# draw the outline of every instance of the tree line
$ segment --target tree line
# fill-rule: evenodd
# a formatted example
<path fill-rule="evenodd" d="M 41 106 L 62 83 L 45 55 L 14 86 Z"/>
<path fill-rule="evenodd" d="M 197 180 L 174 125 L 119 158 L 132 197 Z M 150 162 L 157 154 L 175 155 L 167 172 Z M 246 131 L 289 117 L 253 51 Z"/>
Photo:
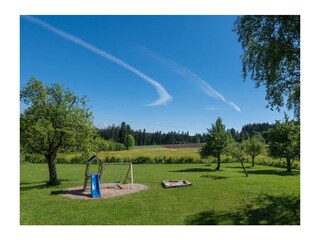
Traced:
<path fill-rule="evenodd" d="M 159 131 L 151 132 L 147 132 L 146 129 L 133 130 L 129 124 L 123 122 L 119 125 L 112 124 L 105 128 L 98 128 L 97 130 L 102 139 L 113 142 L 125 144 L 126 136 L 132 135 L 137 146 L 148 145 L 178 144 L 193 143 L 204 143 L 206 135 L 205 133 L 197 133 L 191 136 L 189 132 L 179 131 L 173 131 L 165 132 Z M 235 141 L 238 142 L 251 138 L 254 134 L 260 133 L 263 137 L 267 144 L 269 142 L 268 137 L 266 133 L 268 130 L 274 127 L 274 124 L 266 123 L 252 123 L 246 124 L 242 127 L 241 131 L 238 131 L 233 128 L 227 130 Z"/>
<path fill-rule="evenodd" d="M 190 135 L 188 131 L 186 132 L 182 131 L 182 132 L 178 131 L 178 132 L 174 131 L 166 132 L 159 131 L 151 132 L 147 132 L 146 129 L 133 130 L 128 123 L 122 122 L 121 124 L 116 126 L 115 124 L 110 125 L 105 128 L 96 129 L 101 137 L 106 140 L 115 142 L 124 143 L 125 139 L 127 135 L 132 135 L 135 141 L 135 145 L 141 146 L 142 145 L 155 145 L 168 144 L 189 143 L 199 143 L 204 141 L 205 134 L 200 134 Z"/>

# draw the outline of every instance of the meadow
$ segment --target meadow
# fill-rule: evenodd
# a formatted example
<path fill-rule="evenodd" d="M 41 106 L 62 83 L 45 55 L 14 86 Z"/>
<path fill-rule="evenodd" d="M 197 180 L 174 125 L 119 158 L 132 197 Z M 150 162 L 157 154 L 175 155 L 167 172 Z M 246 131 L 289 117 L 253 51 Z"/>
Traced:
<path fill-rule="evenodd" d="M 106 199 L 81 200 L 68 198 L 61 195 L 62 191 L 70 187 L 81 186 L 84 180 L 85 164 L 58 164 L 57 168 L 61 186 L 47 186 L 48 174 L 47 165 L 22 162 L 20 170 L 20 225 L 244 225 L 260 224 L 277 225 L 300 225 L 300 170 L 293 170 L 291 174 L 286 172 L 284 168 L 269 166 L 258 165 L 251 167 L 249 162 L 245 164 L 250 177 L 245 177 L 239 162 L 223 162 L 220 171 L 214 171 L 214 163 L 210 166 L 204 163 L 156 164 L 134 164 L 134 182 L 148 185 L 150 189 L 129 195 Z M 197 149 L 165 149 L 159 147 L 143 147 L 133 150 L 107 154 L 135 154 L 139 155 L 143 153 L 158 156 L 162 154 L 184 154 L 181 152 L 193 152 L 197 156 Z M 107 166 L 100 182 L 109 182 L 125 174 L 125 169 L 119 166 Z M 161 186 L 161 182 L 168 179 L 183 179 L 191 182 L 192 186 L 186 187 L 166 189 Z M 91 170 L 96 171 L 96 164 Z"/>
<path fill-rule="evenodd" d="M 104 161 L 109 162 L 133 162 L 134 164 L 149 163 L 211 163 L 215 163 L 215 159 L 211 158 L 207 159 L 201 159 L 198 152 L 199 148 L 189 147 L 179 148 L 181 147 L 172 147 L 168 148 L 160 145 L 149 145 L 145 146 L 137 146 L 130 150 L 122 151 L 103 151 L 98 153 L 97 156 Z M 265 154 L 260 154 L 255 159 L 255 163 L 261 165 L 286 168 L 286 163 L 285 159 L 273 159 Z M 57 159 L 57 163 L 85 163 L 86 159 L 81 158 L 81 154 L 76 152 L 69 152 L 67 153 L 59 153 Z M 33 154 L 26 156 L 21 156 L 22 161 L 27 161 L 33 163 L 46 163 L 44 156 Z M 229 162 L 236 162 L 236 160 L 226 155 L 222 155 L 221 161 L 226 163 Z M 300 169 L 300 161 L 295 161 L 292 166 L 293 169 Z M 244 161 L 248 163 L 251 162 L 251 158 L 247 157 L 248 158 Z"/>

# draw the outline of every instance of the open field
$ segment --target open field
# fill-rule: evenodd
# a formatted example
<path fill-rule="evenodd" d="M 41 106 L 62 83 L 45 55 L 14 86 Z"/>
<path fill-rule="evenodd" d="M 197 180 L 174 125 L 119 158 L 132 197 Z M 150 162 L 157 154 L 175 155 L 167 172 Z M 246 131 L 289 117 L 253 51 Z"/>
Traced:
<path fill-rule="evenodd" d="M 171 144 L 161 145 L 162 147 L 167 148 L 177 148 L 175 149 L 180 148 L 199 148 L 205 144 L 203 143 L 188 143 L 186 144 Z"/>
<path fill-rule="evenodd" d="M 142 146 L 136 147 L 130 150 L 124 151 L 113 151 L 101 152 L 98 154 L 101 159 L 105 159 L 107 156 L 129 161 L 138 157 L 146 157 L 151 159 L 160 158 L 170 158 L 174 159 L 183 158 L 190 158 L 197 161 L 202 161 L 198 152 L 198 148 L 192 148 L 194 147 L 188 148 L 182 147 L 177 148 L 176 145 L 178 144 L 174 144 L 175 147 L 169 147 L 171 148 L 160 146 L 162 145 L 148 146 Z"/>
<path fill-rule="evenodd" d="M 173 144 L 171 145 L 155 145 L 137 146 L 130 150 L 118 151 L 104 151 L 97 154 L 100 159 L 109 161 L 118 162 L 124 161 L 127 162 L 131 161 L 134 163 L 200 163 L 215 162 L 215 159 L 211 158 L 207 159 L 201 159 L 198 152 L 200 148 L 196 148 L 197 145 L 191 144 Z M 286 168 L 286 164 L 285 159 L 273 159 L 263 154 L 257 156 L 255 159 L 255 163 L 259 165 L 272 166 Z M 58 163 L 83 163 L 87 160 L 80 158 L 80 153 L 60 153 L 58 156 Z M 46 163 L 44 156 L 37 155 L 37 157 L 33 163 Z M 234 162 L 237 161 L 225 155 L 222 155 L 221 162 Z M 300 161 L 294 161 L 292 168 L 295 169 L 300 169 Z M 246 162 L 250 162 L 252 159 L 248 156 Z"/>
<path fill-rule="evenodd" d="M 206 166 L 202 164 L 134 164 L 134 182 L 150 186 L 148 190 L 143 191 L 124 196 L 105 199 L 84 200 L 72 199 L 62 196 L 61 192 L 68 188 L 83 185 L 85 164 L 57 164 L 58 176 L 61 181 L 61 185 L 52 187 L 45 185 L 48 178 L 47 164 L 38 164 L 22 163 L 20 171 L 20 224 L 25 225 L 171 225 L 232 224 L 300 224 L 300 171 L 294 169 L 291 174 L 287 174 L 284 169 L 267 166 L 259 166 L 251 167 L 246 163 L 249 177 L 245 177 L 239 163 L 223 163 L 220 171 L 213 171 L 214 166 Z M 101 180 L 102 183 L 112 181 L 116 178 L 123 176 L 126 169 L 119 166 L 107 166 Z M 161 185 L 162 180 L 181 179 L 190 181 L 193 185 L 188 187 L 164 189 Z M 92 166 L 92 172 L 96 171 L 97 166 Z"/>

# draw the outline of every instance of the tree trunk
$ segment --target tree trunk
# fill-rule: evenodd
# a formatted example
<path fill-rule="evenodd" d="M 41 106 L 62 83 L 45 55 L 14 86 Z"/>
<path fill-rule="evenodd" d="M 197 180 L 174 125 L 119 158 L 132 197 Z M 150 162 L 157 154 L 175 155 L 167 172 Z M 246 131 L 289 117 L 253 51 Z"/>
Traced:
<path fill-rule="evenodd" d="M 286 159 L 287 163 L 287 172 L 291 172 L 291 160 L 290 159 Z"/>
<path fill-rule="evenodd" d="M 47 161 L 49 170 L 49 180 L 48 185 L 58 185 L 59 183 L 57 175 L 56 164 L 56 153 L 50 153 L 46 154 L 46 156 Z"/>
<path fill-rule="evenodd" d="M 220 161 L 221 163 L 220 155 L 218 155 L 217 158 L 217 165 L 216 170 L 220 170 Z"/>
<path fill-rule="evenodd" d="M 248 174 L 246 170 L 242 160 L 240 160 L 241 164 L 245 174 L 246 174 L 246 177 L 248 177 Z"/>
<path fill-rule="evenodd" d="M 255 156 L 251 156 L 252 158 L 252 168 L 254 165 L 254 160 Z"/>

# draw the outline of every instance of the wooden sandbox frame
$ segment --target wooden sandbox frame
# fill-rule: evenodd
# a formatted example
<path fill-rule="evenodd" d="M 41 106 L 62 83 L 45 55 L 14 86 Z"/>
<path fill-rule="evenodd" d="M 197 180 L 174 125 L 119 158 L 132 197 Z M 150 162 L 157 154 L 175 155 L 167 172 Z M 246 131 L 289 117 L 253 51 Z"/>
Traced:
<path fill-rule="evenodd" d="M 185 180 L 163 180 L 165 181 L 161 181 L 163 182 L 161 183 L 164 188 L 168 188 L 183 187 L 191 186 L 192 185 L 189 181 Z"/>

